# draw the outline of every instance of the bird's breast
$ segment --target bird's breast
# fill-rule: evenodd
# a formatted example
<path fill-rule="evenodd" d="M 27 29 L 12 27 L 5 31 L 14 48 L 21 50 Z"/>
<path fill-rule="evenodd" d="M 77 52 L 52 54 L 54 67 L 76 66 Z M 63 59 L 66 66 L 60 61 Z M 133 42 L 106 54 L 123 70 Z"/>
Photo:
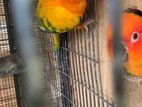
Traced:
<path fill-rule="evenodd" d="M 42 12 L 41 10 L 39 11 L 44 13 L 43 15 L 42 13 L 37 17 L 39 17 L 42 27 L 46 27 L 44 28 L 52 32 L 63 33 L 68 31 L 72 29 L 77 26 L 80 22 L 80 16 L 78 16 L 70 12 L 61 6 L 57 6 L 55 7 L 46 9 L 45 11 L 44 8 Z"/>

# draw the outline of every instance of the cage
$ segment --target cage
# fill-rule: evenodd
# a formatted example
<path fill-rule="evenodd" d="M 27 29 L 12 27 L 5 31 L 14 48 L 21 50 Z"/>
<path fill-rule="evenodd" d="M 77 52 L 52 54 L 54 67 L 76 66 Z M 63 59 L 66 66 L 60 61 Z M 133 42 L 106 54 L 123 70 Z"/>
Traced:
<path fill-rule="evenodd" d="M 36 44 L 38 51 L 42 57 L 47 58 L 46 65 L 46 69 L 43 74 L 43 92 L 45 97 L 46 95 L 50 107 L 112 107 L 113 105 L 112 100 L 107 98 L 103 95 L 103 91 L 100 64 L 99 42 L 98 15 L 98 6 L 100 2 L 96 0 L 92 0 L 87 7 L 86 11 L 84 15 L 84 21 L 90 18 L 94 18 L 96 20 L 88 26 L 88 31 L 84 30 L 86 29 L 80 30 L 76 29 L 62 35 L 61 38 L 61 49 L 59 53 L 55 53 L 53 49 L 54 45 L 53 40 L 53 34 L 44 32 L 38 29 L 36 23 L 33 24 L 34 33 L 36 37 L 38 42 Z M 3 107 L 25 107 L 23 96 L 24 92 L 25 94 L 24 83 L 22 82 L 23 76 L 20 72 L 20 74 L 10 74 L 4 75 L 1 79 L 1 84 L 0 88 L 1 92 L 0 103 Z M 0 31 L 1 35 L 1 57 L 13 54 L 16 50 L 13 27 L 13 22 L 11 12 L 11 1 L 7 0 L 0 0 L 1 5 L 0 14 L 1 21 L 0 19 L 1 29 Z"/>
<path fill-rule="evenodd" d="M 61 48 L 59 52 L 55 52 L 54 49 L 55 46 L 53 38 L 53 34 L 41 31 L 38 27 L 37 23 L 33 19 L 33 29 L 35 41 L 33 41 L 35 45 L 39 55 L 44 59 L 44 69 L 41 76 L 42 80 L 42 94 L 46 99 L 47 107 L 114 107 L 114 102 L 112 96 L 112 94 L 107 96 L 105 92 L 107 88 L 111 94 L 113 90 L 108 85 L 104 79 L 110 72 L 104 73 L 105 66 L 103 65 L 104 61 L 101 60 L 106 56 L 106 50 L 101 49 L 107 44 L 102 42 L 104 40 L 102 35 L 104 34 L 102 20 L 106 21 L 104 18 L 99 16 L 104 15 L 105 11 L 101 8 L 104 2 L 103 0 L 90 0 L 90 2 L 87 6 L 83 19 L 86 20 L 93 18 L 96 20 L 87 26 L 88 30 L 84 29 L 80 30 L 78 29 L 74 29 L 68 32 L 61 35 L 60 38 L 61 44 Z M 16 65 L 7 64 L 6 69 L 9 67 L 10 71 L 6 72 L 0 72 L 0 107 L 26 107 L 26 102 L 24 96 L 27 95 L 27 88 L 25 80 L 25 73 L 19 68 L 16 72 L 15 68 L 13 73 L 10 68 Z M 17 53 L 17 47 L 15 40 L 15 29 L 13 20 L 14 18 L 11 11 L 12 5 L 11 6 L 12 0 L 0 0 L 0 61 L 3 65 L 2 59 Z M 0 66 L 0 71 L 4 66 Z M 112 85 L 114 83 L 111 81 Z"/>
<path fill-rule="evenodd" d="M 11 22 L 10 24 L 9 9 L 9 3 L 6 1 L 0 0 L 0 57 L 4 57 L 9 55 L 13 53 L 14 52 L 14 48 L 12 44 L 13 44 L 14 40 L 13 42 L 11 38 L 9 35 L 13 34 L 11 33 L 12 29 L 10 31 Z M 14 74 L 4 75 L 1 71 L 0 78 L 0 107 L 9 107 L 7 106 L 12 107 L 17 107 L 17 102 L 16 93 L 15 88 L 16 90 L 15 80 L 15 76 Z M 1 67 L 4 67 L 2 64 Z"/>

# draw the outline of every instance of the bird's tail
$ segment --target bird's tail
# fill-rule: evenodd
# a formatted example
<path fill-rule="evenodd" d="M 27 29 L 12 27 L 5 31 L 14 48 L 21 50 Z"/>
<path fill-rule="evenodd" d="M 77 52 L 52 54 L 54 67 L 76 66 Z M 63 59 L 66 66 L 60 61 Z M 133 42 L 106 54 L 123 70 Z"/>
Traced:
<path fill-rule="evenodd" d="M 60 34 L 59 33 L 55 33 L 54 35 L 54 39 L 55 49 L 56 52 L 60 50 Z"/>

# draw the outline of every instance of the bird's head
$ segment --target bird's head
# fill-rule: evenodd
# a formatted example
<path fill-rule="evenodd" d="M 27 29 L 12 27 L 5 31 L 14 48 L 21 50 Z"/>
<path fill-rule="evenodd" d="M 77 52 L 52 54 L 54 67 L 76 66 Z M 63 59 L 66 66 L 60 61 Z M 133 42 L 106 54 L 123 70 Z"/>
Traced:
<path fill-rule="evenodd" d="M 125 61 L 124 66 L 129 74 L 136 76 L 138 76 L 142 77 L 142 12 L 140 10 L 134 9 L 129 9 L 125 11 L 124 11 L 122 15 L 121 22 L 121 34 L 122 42 L 126 50 L 125 53 Z M 109 55 L 112 56 L 113 56 L 112 45 L 113 41 L 112 40 L 112 31 L 110 26 L 108 32 L 107 30 L 108 40 L 108 45 Z"/>

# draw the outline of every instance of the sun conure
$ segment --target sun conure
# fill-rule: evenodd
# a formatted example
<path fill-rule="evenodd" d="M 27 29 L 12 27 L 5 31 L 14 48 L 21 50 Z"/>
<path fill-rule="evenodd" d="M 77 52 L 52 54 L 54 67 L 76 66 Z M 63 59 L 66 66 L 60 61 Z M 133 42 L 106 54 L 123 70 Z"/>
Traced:
<path fill-rule="evenodd" d="M 68 31 L 79 25 L 81 21 L 81 17 L 82 17 L 86 7 L 86 0 L 39 0 L 38 3 L 37 7 L 36 14 L 39 24 L 40 28 L 44 30 L 45 31 L 53 32 L 54 34 L 54 39 L 56 50 L 59 50 L 60 46 L 60 34 Z"/>
<path fill-rule="evenodd" d="M 124 67 L 128 73 L 134 76 L 141 77 L 142 77 L 142 11 L 141 11 L 137 9 L 127 9 L 122 13 L 121 22 L 121 34 L 122 44 L 123 42 L 125 49 L 126 47 L 126 53 L 124 53 L 128 55 L 125 55 L 126 59 L 125 57 Z M 112 46 L 113 41 L 112 40 L 112 30 L 111 26 L 109 26 L 107 32 L 108 46 L 109 54 L 112 58 L 113 55 Z"/>

